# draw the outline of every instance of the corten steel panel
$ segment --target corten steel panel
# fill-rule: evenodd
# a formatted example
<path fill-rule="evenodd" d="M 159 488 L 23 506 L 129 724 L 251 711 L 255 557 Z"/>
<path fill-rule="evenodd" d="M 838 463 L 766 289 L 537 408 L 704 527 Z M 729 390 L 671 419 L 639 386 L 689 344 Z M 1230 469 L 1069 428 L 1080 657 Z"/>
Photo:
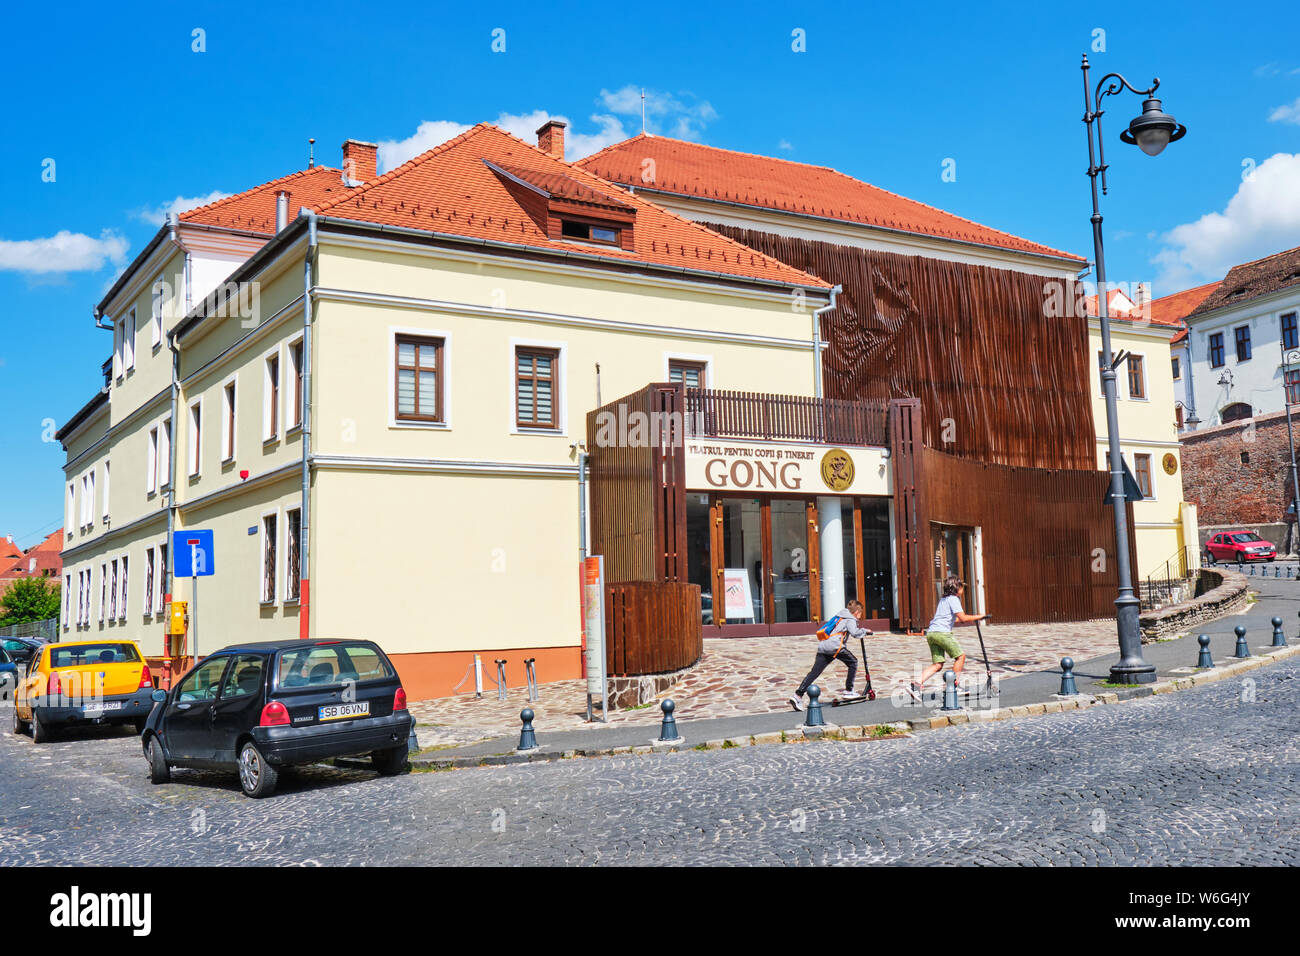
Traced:
<path fill-rule="evenodd" d="M 891 401 L 889 410 L 891 462 L 893 470 L 897 568 L 899 587 L 899 607 L 895 610 L 903 629 L 919 630 L 928 623 L 926 594 L 929 585 L 928 560 L 929 523 L 925 506 L 926 483 L 923 476 L 924 460 L 921 438 L 921 412 L 918 398 Z"/>
<path fill-rule="evenodd" d="M 1047 316 L 1048 283 L 1064 282 L 1058 302 L 1074 303 L 1073 282 L 984 266 L 854 248 L 707 222 L 709 228 L 796 267 L 843 286 L 836 309 L 822 317 L 822 335 L 829 343 L 823 362 L 826 396 L 835 399 L 921 398 L 924 444 L 965 458 L 1028 467 L 1087 469 L 1095 466 L 1087 323 L 1083 315 Z"/>
<path fill-rule="evenodd" d="M 981 527 L 986 610 L 1000 622 L 1051 622 L 1113 617 L 1118 584 L 1113 516 L 1110 507 L 1103 503 L 1110 475 L 1096 470 L 1056 470 L 1021 468 L 970 461 L 927 448 L 922 455 L 923 496 L 931 523 Z M 937 601 L 930 574 L 926 575 L 921 625 L 925 627 Z M 1133 522 L 1131 505 L 1126 507 L 1131 539 Z"/>

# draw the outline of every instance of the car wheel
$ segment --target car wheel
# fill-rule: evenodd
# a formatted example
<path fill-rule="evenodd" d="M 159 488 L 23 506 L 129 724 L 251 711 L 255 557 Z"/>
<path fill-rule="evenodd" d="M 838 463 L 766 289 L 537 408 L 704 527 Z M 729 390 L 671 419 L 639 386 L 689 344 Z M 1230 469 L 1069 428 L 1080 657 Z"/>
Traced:
<path fill-rule="evenodd" d="M 0 674 L 0 701 L 5 701 L 10 699 L 13 695 L 14 684 L 12 683 L 8 673 Z"/>
<path fill-rule="evenodd" d="M 32 732 L 32 739 L 35 744 L 47 743 L 51 738 L 51 733 L 37 711 L 33 709 L 31 724 Z"/>
<path fill-rule="evenodd" d="M 1274 563 L 1276 559 L 1275 556 L 1274 557 L 1270 557 L 1267 559 L 1269 563 Z"/>
<path fill-rule="evenodd" d="M 278 774 L 275 768 L 271 767 L 252 742 L 247 742 L 241 749 L 238 761 L 238 768 L 241 787 L 246 795 L 253 798 L 261 798 L 271 795 L 275 790 L 278 780 Z"/>
<path fill-rule="evenodd" d="M 153 784 L 164 784 L 170 782 L 170 769 L 166 761 L 162 746 L 156 735 L 149 739 L 146 749 L 146 757 L 150 766 L 150 779 Z"/>
<path fill-rule="evenodd" d="M 29 729 L 28 721 L 24 721 L 19 718 L 16 704 L 15 703 L 13 718 L 13 734 L 26 734 Z"/>
<path fill-rule="evenodd" d="M 375 770 L 380 774 L 386 776 L 397 775 L 407 768 L 408 760 L 408 747 L 404 745 L 386 750 L 372 752 L 371 759 Z"/>

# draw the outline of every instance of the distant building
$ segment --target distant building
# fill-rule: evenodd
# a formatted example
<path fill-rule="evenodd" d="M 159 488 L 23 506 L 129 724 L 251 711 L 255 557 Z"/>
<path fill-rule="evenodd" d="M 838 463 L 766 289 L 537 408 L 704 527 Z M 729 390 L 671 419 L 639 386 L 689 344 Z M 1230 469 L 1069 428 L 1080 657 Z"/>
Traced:
<path fill-rule="evenodd" d="M 10 534 L 0 542 L 0 598 L 15 581 L 30 578 L 51 578 L 58 584 L 62 569 L 61 547 L 63 537 L 62 528 L 45 537 L 40 543 L 24 551 L 18 548 Z"/>

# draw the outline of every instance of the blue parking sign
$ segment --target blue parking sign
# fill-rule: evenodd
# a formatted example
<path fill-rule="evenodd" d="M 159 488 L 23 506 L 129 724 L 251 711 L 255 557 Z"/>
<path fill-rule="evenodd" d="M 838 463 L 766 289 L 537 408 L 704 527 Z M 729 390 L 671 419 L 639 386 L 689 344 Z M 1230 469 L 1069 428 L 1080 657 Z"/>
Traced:
<path fill-rule="evenodd" d="M 212 530 L 191 530 L 173 531 L 173 575 L 178 578 L 204 576 L 209 576 L 214 573 L 215 565 L 213 537 Z"/>

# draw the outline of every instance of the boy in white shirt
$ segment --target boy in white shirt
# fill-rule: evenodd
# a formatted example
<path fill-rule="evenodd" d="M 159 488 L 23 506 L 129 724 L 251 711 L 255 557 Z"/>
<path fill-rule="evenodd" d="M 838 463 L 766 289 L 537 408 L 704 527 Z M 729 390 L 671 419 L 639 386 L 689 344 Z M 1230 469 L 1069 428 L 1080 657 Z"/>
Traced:
<path fill-rule="evenodd" d="M 932 663 L 923 671 L 919 682 L 912 682 L 907 691 L 915 701 L 921 702 L 921 691 L 926 680 L 943 669 L 947 656 L 954 659 L 953 669 L 958 682 L 964 667 L 966 656 L 953 634 L 954 624 L 965 624 L 983 620 L 987 615 L 971 615 L 964 612 L 961 600 L 966 585 L 955 575 L 950 575 L 946 578 L 942 597 L 925 635 L 931 654 Z"/>

